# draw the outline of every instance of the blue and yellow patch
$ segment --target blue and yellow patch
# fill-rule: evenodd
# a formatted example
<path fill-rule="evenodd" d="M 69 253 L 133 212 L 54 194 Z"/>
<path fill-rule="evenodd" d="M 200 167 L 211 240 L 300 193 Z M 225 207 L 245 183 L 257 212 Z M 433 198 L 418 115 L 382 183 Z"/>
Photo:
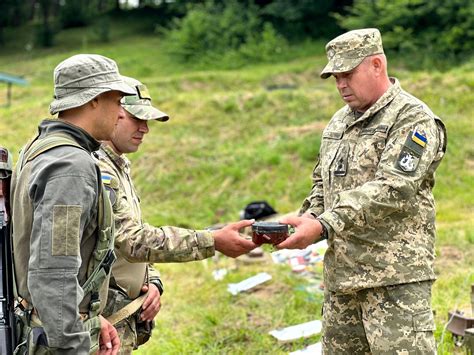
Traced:
<path fill-rule="evenodd" d="M 424 148 L 425 147 L 427 143 L 427 139 L 425 134 L 416 130 L 416 127 L 411 137 L 412 141 L 413 141 L 419 145 Z"/>
<path fill-rule="evenodd" d="M 102 183 L 105 185 L 110 185 L 112 181 L 112 176 L 107 174 L 101 174 Z"/>

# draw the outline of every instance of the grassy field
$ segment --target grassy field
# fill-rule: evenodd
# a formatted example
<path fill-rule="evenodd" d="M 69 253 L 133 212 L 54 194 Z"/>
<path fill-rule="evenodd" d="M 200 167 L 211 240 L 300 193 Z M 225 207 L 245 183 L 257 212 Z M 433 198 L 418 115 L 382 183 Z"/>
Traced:
<path fill-rule="evenodd" d="M 296 210 L 310 189 L 310 176 L 318 150 L 321 132 L 330 117 L 342 104 L 332 80 L 319 80 L 319 72 L 325 62 L 322 43 L 295 46 L 293 60 L 279 63 L 252 65 L 236 70 L 199 69 L 174 62 L 163 53 L 159 37 L 125 35 L 115 30 L 112 43 L 98 44 L 80 30 L 61 32 L 57 39 L 58 45 L 55 49 L 25 51 L 23 47 L 8 48 L 0 53 L 0 72 L 22 75 L 30 82 L 28 87 L 13 87 L 13 105 L 0 108 L 0 143 L 15 153 L 34 132 L 40 119 L 48 116 L 48 107 L 52 97 L 52 70 L 61 60 L 75 53 L 98 53 L 115 58 L 123 74 L 136 77 L 148 85 L 156 105 L 172 116 L 168 123 L 152 122 L 149 134 L 140 151 L 130 156 L 134 164 L 133 175 L 142 199 L 143 210 L 147 221 L 156 225 L 176 225 L 199 229 L 216 223 L 236 220 L 241 209 L 251 201 L 265 199 L 281 214 Z M 322 295 L 301 290 L 308 281 L 291 273 L 289 267 L 271 263 L 247 264 L 222 257 L 201 262 L 159 265 L 166 288 L 153 339 L 137 354 L 164 354 L 187 353 L 217 354 L 284 353 L 302 348 L 317 341 L 318 336 L 288 344 L 280 344 L 267 333 L 271 330 L 320 318 Z M 438 171 L 435 192 L 438 209 L 437 269 L 438 279 L 434 287 L 433 305 L 435 310 L 440 354 L 461 352 L 453 347 L 449 334 L 442 335 L 448 310 L 470 308 L 470 286 L 474 281 L 474 227 L 473 223 L 474 189 L 474 122 L 474 60 L 443 73 L 430 70 L 406 71 L 400 61 L 388 70 L 399 79 L 405 89 L 425 101 L 444 121 L 448 129 L 448 152 Z M 255 292 L 232 297 L 227 291 L 227 283 L 240 281 L 261 271 L 270 273 L 273 279 Z M 214 281 L 211 272 L 224 266 L 230 273 L 221 281 Z"/>

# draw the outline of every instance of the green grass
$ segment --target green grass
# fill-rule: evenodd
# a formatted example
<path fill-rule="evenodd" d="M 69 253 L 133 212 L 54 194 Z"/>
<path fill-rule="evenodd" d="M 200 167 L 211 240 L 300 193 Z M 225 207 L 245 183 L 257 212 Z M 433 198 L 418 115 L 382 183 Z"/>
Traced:
<path fill-rule="evenodd" d="M 342 104 L 332 80 L 321 81 L 318 74 L 325 62 L 321 43 L 294 46 L 293 60 L 272 64 L 249 65 L 238 70 L 220 70 L 176 63 L 164 54 L 158 37 L 131 34 L 114 29 L 111 43 L 100 44 L 85 30 L 64 31 L 57 38 L 58 48 L 28 51 L 19 45 L 0 53 L 0 71 L 25 76 L 30 83 L 28 87 L 13 87 L 13 106 L 0 108 L 0 142 L 17 155 L 18 150 L 35 131 L 40 119 L 48 116 L 48 106 L 52 97 L 52 72 L 55 65 L 70 55 L 83 52 L 104 54 L 117 60 L 122 74 L 137 77 L 148 85 L 155 104 L 172 117 L 168 123 L 151 122 L 150 131 L 140 151 L 130 156 L 136 185 L 141 194 L 144 217 L 154 225 L 175 225 L 201 228 L 216 223 L 236 220 L 240 209 L 253 200 L 266 199 L 281 213 L 296 210 L 311 187 L 310 177 L 320 142 L 321 131 L 331 116 Z M 287 353 L 316 342 L 319 336 L 289 344 L 280 344 L 268 334 L 270 330 L 320 318 L 321 295 L 305 293 L 298 288 L 308 282 L 290 273 L 289 267 L 271 264 L 249 265 L 223 258 L 201 262 L 159 265 L 166 288 L 153 339 L 137 353 L 144 354 L 202 353 L 207 354 Z M 474 109 L 474 60 L 443 73 L 432 71 L 409 71 L 400 66 L 390 68 L 391 74 L 398 77 L 405 89 L 426 102 L 446 123 L 449 139 L 448 152 L 438 171 L 435 192 L 438 209 L 437 270 L 438 280 L 434 285 L 433 305 L 436 311 L 437 337 L 439 341 L 449 309 L 469 307 L 470 284 L 474 283 L 473 183 L 474 173 Z M 254 293 L 231 296 L 226 290 L 227 283 L 239 281 L 261 271 L 269 272 L 274 279 Z M 210 272 L 222 266 L 232 269 L 223 281 L 215 281 Z M 458 352 L 452 345 L 449 335 L 445 335 L 439 354 Z M 0 90 L 0 105 L 4 99 Z"/>

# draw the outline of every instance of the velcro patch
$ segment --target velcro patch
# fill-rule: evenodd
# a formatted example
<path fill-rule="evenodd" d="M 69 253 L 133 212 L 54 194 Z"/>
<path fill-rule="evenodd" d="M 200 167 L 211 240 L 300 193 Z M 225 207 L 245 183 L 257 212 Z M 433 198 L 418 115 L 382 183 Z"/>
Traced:
<path fill-rule="evenodd" d="M 54 205 L 53 208 L 52 244 L 51 249 L 52 256 L 78 256 L 80 253 L 80 220 L 82 212 L 82 206 L 78 205 Z"/>
<path fill-rule="evenodd" d="M 427 142 L 426 138 L 424 135 L 415 136 L 414 134 L 418 132 L 416 131 L 410 131 L 403 147 L 400 153 L 396 164 L 399 169 L 403 171 L 408 173 L 416 171 L 417 168 Z M 425 144 L 423 145 L 418 142 L 415 139 L 421 140 L 420 141 Z M 424 139 L 418 137 L 420 136 Z"/>

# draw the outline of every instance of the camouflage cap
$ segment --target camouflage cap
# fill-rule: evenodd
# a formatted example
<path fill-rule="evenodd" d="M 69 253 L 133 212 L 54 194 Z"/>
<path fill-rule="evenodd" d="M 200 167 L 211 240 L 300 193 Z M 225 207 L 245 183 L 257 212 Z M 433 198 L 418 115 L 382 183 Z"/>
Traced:
<path fill-rule="evenodd" d="M 119 91 L 127 95 L 132 95 L 136 93 L 127 85 L 123 81 L 119 73 L 116 63 L 111 59 L 100 55 L 92 54 L 79 54 L 66 59 L 57 66 L 54 71 L 54 99 L 50 105 L 50 113 L 54 114 L 69 109 L 81 106 L 85 104 L 104 92 L 113 91 Z"/>
<path fill-rule="evenodd" d="M 164 122 L 169 119 L 169 115 L 152 106 L 151 101 L 151 97 L 146 86 L 139 81 L 130 77 L 122 76 L 125 83 L 132 87 L 134 91 L 134 95 L 130 96 L 126 96 L 122 98 L 121 103 L 123 108 L 132 115 L 137 118 L 143 120 L 156 120 Z"/>
<path fill-rule="evenodd" d="M 350 71 L 356 67 L 367 57 L 372 55 L 384 53 L 382 43 L 381 35 L 378 29 L 371 28 L 348 31 L 327 43 L 326 48 L 327 57 L 329 61 L 319 76 L 323 79 L 330 77 L 332 73 L 338 73 Z"/>

